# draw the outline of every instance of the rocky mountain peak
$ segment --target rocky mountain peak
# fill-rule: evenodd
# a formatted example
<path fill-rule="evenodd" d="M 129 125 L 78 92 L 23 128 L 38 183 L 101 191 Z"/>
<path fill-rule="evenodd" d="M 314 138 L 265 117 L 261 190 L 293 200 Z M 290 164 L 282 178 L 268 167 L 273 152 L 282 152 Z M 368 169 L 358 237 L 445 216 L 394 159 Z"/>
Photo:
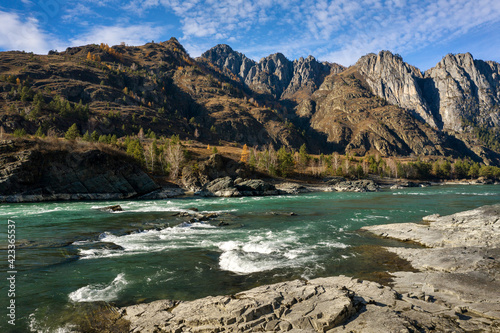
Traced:
<path fill-rule="evenodd" d="M 258 63 L 248 58 L 243 54 L 235 51 L 226 45 L 218 45 L 203 54 L 202 57 L 207 59 L 221 69 L 226 69 L 240 77 L 243 82 L 251 89 L 259 93 L 267 94 L 279 99 L 295 99 L 303 95 L 309 96 L 319 87 L 326 76 L 332 73 L 338 73 L 346 68 L 337 64 L 322 63 L 318 61 L 311 55 L 306 58 L 301 58 L 291 61 L 282 53 L 275 53 L 261 59 Z"/>
<path fill-rule="evenodd" d="M 426 84 L 426 96 L 429 104 L 439 116 L 444 128 L 456 131 L 463 131 L 462 118 L 476 123 L 496 126 L 500 126 L 500 70 L 498 63 L 475 60 L 469 52 L 464 54 L 448 54 L 434 67 L 425 72 Z"/>
<path fill-rule="evenodd" d="M 385 99 L 390 103 L 399 106 L 408 110 L 417 118 L 429 124 L 433 127 L 437 127 L 437 124 L 431 111 L 423 97 L 419 82 L 424 77 L 419 69 L 404 62 L 401 56 L 392 54 L 390 51 L 381 51 L 378 55 L 373 53 L 364 56 L 355 64 L 359 72 L 365 77 L 366 81 L 375 95 Z"/>

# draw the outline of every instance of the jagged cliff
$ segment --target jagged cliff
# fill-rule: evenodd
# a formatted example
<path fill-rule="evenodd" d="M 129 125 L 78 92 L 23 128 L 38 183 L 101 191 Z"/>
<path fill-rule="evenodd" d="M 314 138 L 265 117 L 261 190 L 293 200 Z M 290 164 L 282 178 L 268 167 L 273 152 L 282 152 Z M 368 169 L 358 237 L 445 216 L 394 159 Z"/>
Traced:
<path fill-rule="evenodd" d="M 436 66 L 428 70 L 423 74 L 416 68 L 405 63 L 402 58 L 387 51 L 383 51 L 378 54 L 369 54 L 361 58 L 356 65 L 375 95 L 386 99 L 389 103 L 397 105 L 408 110 L 433 127 L 443 130 L 448 130 L 459 132 L 466 130 L 466 125 L 463 120 L 487 127 L 500 126 L 500 64 L 490 61 L 474 60 L 470 53 L 445 56 Z"/>
<path fill-rule="evenodd" d="M 430 107 L 438 117 L 438 122 L 442 123 L 443 128 L 461 132 L 465 127 L 461 120 L 465 119 L 486 127 L 500 126 L 500 64 L 490 61 L 474 60 L 470 53 L 465 54 L 447 55 L 434 67 L 425 72 L 424 91 L 424 97 Z"/>
<path fill-rule="evenodd" d="M 466 150 L 458 153 L 459 147 L 450 150 L 446 138 L 428 126 L 413 117 L 403 109 L 396 106 L 387 104 L 385 100 L 373 95 L 367 85 L 363 80 L 363 76 L 353 67 L 340 74 L 328 76 L 310 100 L 304 100 L 297 108 L 298 117 L 309 119 L 312 128 L 327 135 L 327 141 L 333 145 L 337 151 L 344 151 L 351 154 L 364 155 L 368 153 L 378 153 L 383 156 L 398 155 L 426 155 L 467 154 Z"/>
<path fill-rule="evenodd" d="M 343 66 L 324 62 L 319 62 L 312 56 L 292 61 L 288 60 L 283 54 L 279 53 L 273 54 L 263 58 L 258 62 L 253 61 L 242 54 L 233 50 L 227 45 L 220 44 L 202 54 L 201 58 L 206 58 L 222 70 L 226 69 L 233 74 L 238 76 L 248 87 L 257 92 L 263 94 L 268 94 L 279 99 L 295 99 L 303 97 L 304 94 L 309 95 L 319 87 L 326 76 L 332 73 L 338 73 L 345 69 Z"/>

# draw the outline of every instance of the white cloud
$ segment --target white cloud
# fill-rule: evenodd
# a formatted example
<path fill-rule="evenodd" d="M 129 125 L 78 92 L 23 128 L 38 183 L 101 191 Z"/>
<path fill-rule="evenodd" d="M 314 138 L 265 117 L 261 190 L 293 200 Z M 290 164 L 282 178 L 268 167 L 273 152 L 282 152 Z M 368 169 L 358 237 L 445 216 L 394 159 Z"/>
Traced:
<path fill-rule="evenodd" d="M 56 44 L 57 42 L 52 36 L 46 33 L 40 28 L 37 20 L 31 16 L 22 20 L 18 14 L 0 11 L 0 22 L 3 22 L 0 26 L 0 48 L 6 50 L 22 50 L 37 53 L 46 53 L 52 45 Z"/>
<path fill-rule="evenodd" d="M 315 5 L 305 3 L 302 7 L 311 34 L 318 40 L 331 40 L 335 49 L 320 55 L 324 59 L 338 62 L 348 65 L 352 64 L 364 54 L 385 49 L 400 53 L 415 51 L 432 43 L 437 43 L 452 39 L 462 35 L 477 27 L 488 23 L 500 21 L 500 2 L 496 0 L 483 0 L 479 3 L 466 0 L 431 1 L 399 0 L 386 1 L 378 0 L 366 0 L 362 6 L 354 6 L 350 0 L 338 0 L 334 1 L 313 1 Z"/>
<path fill-rule="evenodd" d="M 97 44 L 102 43 L 106 43 L 110 45 L 116 45 L 124 42 L 129 45 L 141 45 L 152 40 L 157 40 L 162 34 L 165 28 L 151 25 L 153 24 L 143 23 L 139 25 L 130 25 L 126 26 L 122 25 L 110 26 L 94 26 L 91 30 L 76 37 L 70 40 L 70 45 L 77 46 L 95 43 Z"/>
<path fill-rule="evenodd" d="M 70 6 L 70 7 L 66 9 L 65 14 L 61 17 L 63 21 L 67 22 L 78 21 L 79 24 L 83 24 L 82 23 L 80 18 L 83 16 L 90 16 L 94 19 L 100 16 L 87 5 L 85 5 L 82 3 L 78 3 L 74 6 Z"/>

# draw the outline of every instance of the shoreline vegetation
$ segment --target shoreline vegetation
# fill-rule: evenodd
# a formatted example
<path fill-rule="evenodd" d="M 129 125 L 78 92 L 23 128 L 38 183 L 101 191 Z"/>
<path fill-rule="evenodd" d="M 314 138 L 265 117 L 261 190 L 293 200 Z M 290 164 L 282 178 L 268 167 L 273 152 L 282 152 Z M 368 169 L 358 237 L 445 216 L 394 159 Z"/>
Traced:
<path fill-rule="evenodd" d="M 293 194 L 318 191 L 349 191 L 358 192 L 375 191 L 387 187 L 397 188 L 446 184 L 495 184 L 500 180 L 500 168 L 482 164 L 466 159 L 455 159 L 436 156 L 406 157 L 383 157 L 379 155 L 354 156 L 346 154 L 311 155 L 304 144 L 298 151 L 282 147 L 278 149 L 271 145 L 262 148 L 223 142 L 218 145 L 208 145 L 192 140 L 182 141 L 176 134 L 169 138 L 158 137 L 152 132 L 145 133 L 141 130 L 136 136 L 117 139 L 113 136 L 99 137 L 93 134 L 81 136 L 75 126 L 70 126 L 64 138 L 44 136 L 10 135 L 3 133 L 0 142 L 0 156 L 2 163 L 0 190 L 0 202 L 31 202 L 65 200 L 159 199 L 190 195 L 207 196 L 243 196 Z"/>

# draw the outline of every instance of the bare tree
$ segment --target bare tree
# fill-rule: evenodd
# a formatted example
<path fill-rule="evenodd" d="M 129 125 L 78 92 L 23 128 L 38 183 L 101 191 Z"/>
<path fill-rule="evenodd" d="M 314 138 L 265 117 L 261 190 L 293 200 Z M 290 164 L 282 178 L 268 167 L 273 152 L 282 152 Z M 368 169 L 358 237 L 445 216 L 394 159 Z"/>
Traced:
<path fill-rule="evenodd" d="M 178 144 L 171 144 L 167 146 L 166 153 L 165 157 L 167 161 L 167 162 L 170 166 L 170 175 L 171 179 L 177 179 L 182 161 L 183 163 L 184 156 L 181 144 L 177 143 Z"/>

